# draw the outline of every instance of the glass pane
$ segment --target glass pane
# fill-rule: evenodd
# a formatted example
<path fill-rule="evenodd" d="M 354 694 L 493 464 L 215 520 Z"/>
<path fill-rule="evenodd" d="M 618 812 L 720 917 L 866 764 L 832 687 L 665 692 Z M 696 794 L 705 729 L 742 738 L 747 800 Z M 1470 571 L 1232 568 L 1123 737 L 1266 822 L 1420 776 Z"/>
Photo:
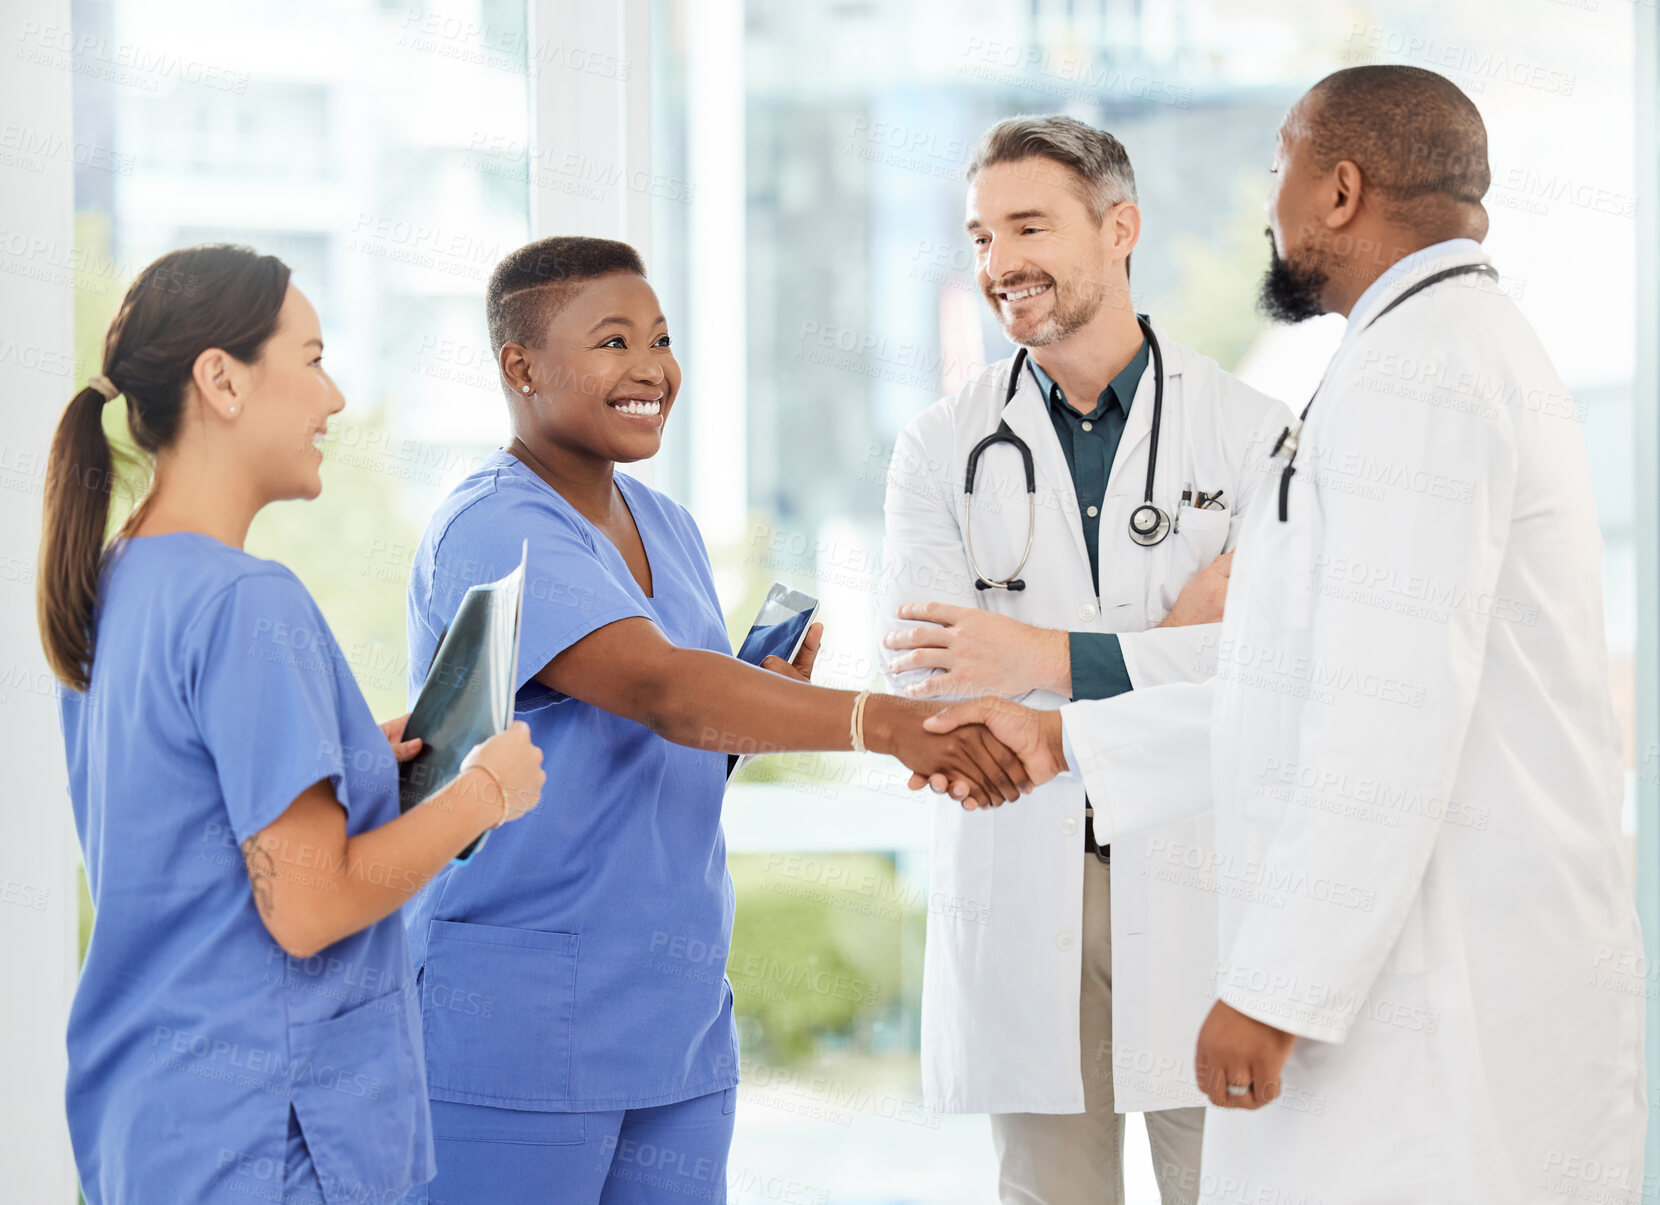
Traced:
<path fill-rule="evenodd" d="M 317 598 L 376 714 L 390 717 L 406 709 L 405 590 L 409 563 L 425 520 L 445 491 L 505 435 L 504 410 L 483 323 L 483 288 L 497 259 L 527 240 L 525 10 L 522 0 L 485 0 L 424 7 L 356 0 L 283 4 L 75 0 L 77 159 L 77 351 L 85 374 L 96 370 L 105 326 L 135 271 L 166 250 L 206 241 L 237 241 L 282 257 L 321 315 L 328 365 L 348 405 L 330 421 L 320 499 L 266 508 L 250 532 L 248 550 L 290 565 Z M 112 436 L 126 430 L 111 406 Z"/>
<path fill-rule="evenodd" d="M 689 232 L 719 241 L 696 249 L 702 261 L 744 274 L 744 312 L 722 315 L 748 364 L 741 384 L 699 377 L 697 342 L 685 347 L 686 392 L 745 389 L 747 453 L 739 466 L 689 465 L 684 434 L 665 445 L 662 483 L 689 495 L 697 473 L 737 471 L 746 475 L 744 537 L 712 547 L 738 636 L 773 578 L 822 596 L 829 622 L 820 678 L 842 686 L 872 684 L 884 475 L 895 433 L 917 412 L 1011 350 L 976 290 L 963 222 L 963 170 L 981 132 L 1013 113 L 1065 112 L 1112 131 L 1126 144 L 1136 170 L 1145 224 L 1133 271 L 1135 298 L 1179 339 L 1289 403 L 1305 401 L 1336 342 L 1342 319 L 1272 329 L 1252 307 L 1266 255 L 1264 208 L 1274 133 L 1287 106 L 1326 72 L 1365 62 L 1409 62 L 1450 75 L 1484 113 L 1493 169 L 1488 247 L 1580 403 L 1597 482 L 1615 696 L 1634 754 L 1631 384 L 1634 352 L 1633 80 L 1630 56 L 1607 53 L 1633 38 L 1631 5 L 1498 6 L 1467 0 L 1320 7 L 1284 0 L 1221 5 L 1210 0 L 809 0 L 785 6 L 750 0 L 656 0 L 653 168 L 687 180 L 689 201 L 658 205 L 652 269 L 674 316 L 696 304 Z M 986 1121 L 924 1111 L 918 1075 L 919 936 L 926 911 L 927 802 L 907 799 L 885 767 L 844 757 L 762 759 L 733 790 L 726 814 L 740 909 L 729 969 L 743 1018 L 745 1081 L 732 1166 L 735 1201 L 766 1201 L 766 1184 L 789 1184 L 802 1201 L 994 1202 L 994 1163 Z M 719 140 L 744 160 L 745 208 L 725 225 L 698 220 Z M 697 21 L 740 6 L 744 54 L 735 64 L 702 46 Z M 1130 1201 L 1157 1200 L 1144 1139 L 1133 1121 L 1125 1165 Z M 732 69 L 743 72 L 742 111 L 725 115 L 718 101 Z M 687 117 L 713 110 L 732 119 L 714 125 Z M 1647 750 L 1644 770 L 1660 774 L 1660 749 Z"/>

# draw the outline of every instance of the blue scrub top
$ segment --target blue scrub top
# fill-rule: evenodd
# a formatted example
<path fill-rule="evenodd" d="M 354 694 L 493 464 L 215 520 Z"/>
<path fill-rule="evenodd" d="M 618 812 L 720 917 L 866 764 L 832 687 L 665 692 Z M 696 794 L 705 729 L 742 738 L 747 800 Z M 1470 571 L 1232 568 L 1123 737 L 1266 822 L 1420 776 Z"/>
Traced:
<path fill-rule="evenodd" d="M 498 579 L 518 565 L 522 541 L 530 542 L 515 709 L 543 751 L 547 780 L 538 809 L 500 830 L 467 862 L 438 877 L 407 909 L 411 943 L 421 974 L 429 1090 L 435 1100 L 544 1111 L 598 1111 L 662 1105 L 730 1087 L 737 1082 L 737 1050 L 726 964 L 734 908 L 720 817 L 727 755 L 676 746 L 637 724 L 547 688 L 532 679 L 557 654 L 602 626 L 633 616 L 649 618 L 676 645 L 731 654 L 707 553 L 691 515 L 670 499 L 620 472 L 615 478 L 636 522 L 651 568 L 654 597 L 647 598 L 612 542 L 511 454 L 499 450 L 456 488 L 435 513 L 415 555 L 408 602 L 411 698 L 418 691 L 441 634 L 469 586 Z"/>
<path fill-rule="evenodd" d="M 68 1028 L 67 1120 L 88 1205 L 280 1200 L 292 1106 L 329 1202 L 388 1199 L 435 1174 L 417 1003 L 401 918 L 396 914 L 304 960 L 291 957 L 271 938 L 256 910 L 240 844 L 279 817 L 306 787 L 329 778 L 354 835 L 398 816 L 396 763 L 318 608 L 292 572 L 197 533 L 176 533 L 118 541 L 105 558 L 90 690 L 58 692 L 72 801 L 96 917 Z M 275 851 L 277 873 L 303 876 L 318 869 L 318 850 L 294 847 Z"/>

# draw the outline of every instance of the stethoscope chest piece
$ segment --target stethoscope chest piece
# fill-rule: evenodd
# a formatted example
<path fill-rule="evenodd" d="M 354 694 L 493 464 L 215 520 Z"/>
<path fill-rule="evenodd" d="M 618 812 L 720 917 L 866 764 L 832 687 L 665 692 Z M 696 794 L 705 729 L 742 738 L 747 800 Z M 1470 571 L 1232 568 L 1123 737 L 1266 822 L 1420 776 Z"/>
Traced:
<path fill-rule="evenodd" d="M 1131 513 L 1128 527 L 1131 539 L 1137 544 L 1143 546 L 1153 546 L 1162 542 L 1167 536 L 1171 528 L 1171 519 L 1167 512 L 1150 503 L 1143 503 Z"/>

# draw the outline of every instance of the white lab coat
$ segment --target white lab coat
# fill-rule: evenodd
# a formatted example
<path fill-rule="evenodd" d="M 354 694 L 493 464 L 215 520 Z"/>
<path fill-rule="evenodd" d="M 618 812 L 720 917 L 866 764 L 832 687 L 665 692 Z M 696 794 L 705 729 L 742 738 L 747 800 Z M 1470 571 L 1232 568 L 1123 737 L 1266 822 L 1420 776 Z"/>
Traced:
<path fill-rule="evenodd" d="M 1283 524 L 1272 502 L 1255 509 L 1239 541 L 1213 680 L 1066 708 L 1064 728 L 1097 810 L 1098 831 L 1117 834 L 1215 805 L 1216 853 L 1199 860 L 1171 847 L 1154 856 L 1155 875 L 1200 885 L 1220 898 L 1219 997 L 1241 1011 L 1299 1036 L 1284 1071 L 1285 1097 L 1261 1111 L 1211 1110 L 1205 1134 L 1201 1199 L 1369 1203 L 1635 1200 L 1640 1192 L 1645 1118 L 1641 938 L 1620 844 L 1621 747 L 1610 698 L 1601 593 L 1601 546 L 1578 413 L 1533 331 L 1501 290 L 1477 276 L 1438 283 L 1342 341 L 1303 433 Z M 1436 269 L 1486 259 L 1480 251 L 1430 260 L 1391 284 L 1369 314 Z"/>
<path fill-rule="evenodd" d="M 1222 494 L 1228 509 L 1182 509 L 1178 530 L 1150 549 L 1128 538 L 1129 513 L 1143 502 L 1154 388 L 1151 360 L 1139 384 L 1111 470 L 1100 525 L 1100 595 L 1094 587 L 1073 482 L 1039 389 L 1029 369 L 1006 411 L 1003 404 L 1012 359 L 993 365 L 959 392 L 917 415 L 897 441 L 888 479 L 880 633 L 908 625 L 894 618 L 901 602 L 933 600 L 990 610 L 1047 628 L 1122 634 L 1122 652 L 1134 686 L 1204 677 L 1213 663 L 1203 636 L 1216 626 L 1145 631 L 1165 618 L 1182 586 L 1233 543 L 1241 517 L 1260 503 L 1249 488 L 1260 476 L 1242 471 L 1252 450 L 1283 427 L 1288 410 L 1224 373 L 1212 360 L 1160 338 L 1167 374 L 1154 499 L 1174 516 L 1183 486 Z M 929 1106 L 949 1112 L 1080 1112 L 1084 1104 L 1078 1031 L 1085 791 L 1076 779 L 1062 779 L 996 811 L 967 813 L 951 800 L 935 800 L 922 1012 L 922 1070 Z M 1150 880 L 1146 850 L 1154 838 L 1208 846 L 1209 819 L 1113 843 L 1114 1050 L 1083 1052 L 1102 1075 L 1111 1066 L 1119 1111 L 1145 1111 L 1203 1103 L 1187 1072 L 1194 1037 L 1209 1005 L 1215 958 L 1215 902 L 1208 894 Z M 971 447 L 996 429 L 1003 417 L 1033 452 L 1038 490 L 1037 529 L 1021 592 L 975 590 L 962 533 L 964 468 Z M 1028 506 L 1019 453 L 1003 444 L 983 456 L 974 499 L 974 546 L 983 569 L 1000 578 L 1011 572 L 1026 542 Z M 1056 707 L 1066 700 L 1051 692 L 1024 696 L 1031 706 Z M 896 690 L 932 670 L 888 678 Z"/>

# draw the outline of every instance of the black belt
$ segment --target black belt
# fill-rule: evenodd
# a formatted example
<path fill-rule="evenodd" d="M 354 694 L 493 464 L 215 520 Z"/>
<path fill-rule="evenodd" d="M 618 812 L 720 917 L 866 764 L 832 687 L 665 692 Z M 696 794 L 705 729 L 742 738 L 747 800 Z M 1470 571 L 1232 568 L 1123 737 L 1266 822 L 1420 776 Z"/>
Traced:
<path fill-rule="evenodd" d="M 1086 796 L 1085 817 L 1084 823 L 1085 835 L 1084 849 L 1086 853 L 1094 853 L 1102 862 L 1110 862 L 1110 844 L 1103 846 L 1098 845 L 1093 834 L 1093 807 L 1089 803 Z"/>

